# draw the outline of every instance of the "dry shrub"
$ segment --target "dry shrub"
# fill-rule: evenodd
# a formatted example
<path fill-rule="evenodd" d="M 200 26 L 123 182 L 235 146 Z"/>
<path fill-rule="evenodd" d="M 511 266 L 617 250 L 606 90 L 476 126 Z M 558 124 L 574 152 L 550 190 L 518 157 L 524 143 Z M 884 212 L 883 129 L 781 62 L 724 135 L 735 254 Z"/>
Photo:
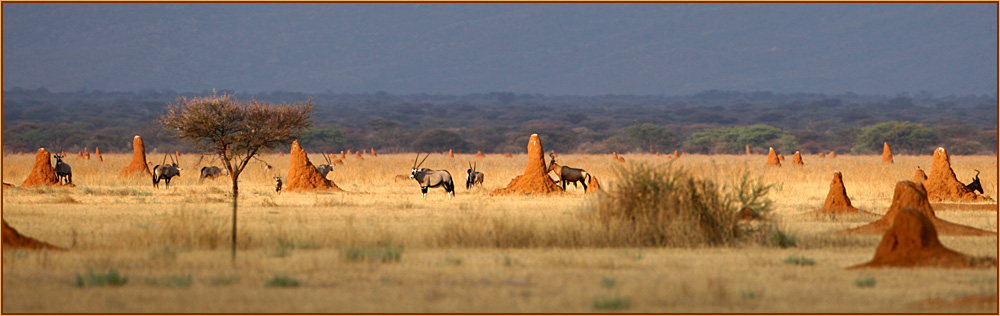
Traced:
<path fill-rule="evenodd" d="M 619 182 L 600 197 L 594 208 L 595 213 L 605 228 L 614 246 L 657 246 L 680 247 L 707 246 L 731 246 L 751 236 L 759 235 L 761 225 L 741 225 L 738 219 L 739 210 L 749 208 L 761 214 L 769 212 L 771 201 L 765 198 L 771 186 L 750 178 L 747 172 L 731 186 L 720 186 L 713 181 L 687 173 L 684 169 L 668 164 L 661 167 L 652 166 L 645 163 L 635 163 L 616 170 Z"/>

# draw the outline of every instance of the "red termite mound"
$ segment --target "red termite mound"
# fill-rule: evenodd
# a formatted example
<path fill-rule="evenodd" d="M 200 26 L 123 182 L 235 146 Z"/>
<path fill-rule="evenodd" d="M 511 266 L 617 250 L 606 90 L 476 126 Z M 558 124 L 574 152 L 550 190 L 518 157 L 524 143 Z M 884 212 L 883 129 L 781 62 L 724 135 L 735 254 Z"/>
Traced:
<path fill-rule="evenodd" d="M 825 158 L 826 156 L 826 154 L 821 152 L 821 153 L 818 154 L 818 157 L 821 158 Z"/>
<path fill-rule="evenodd" d="M 513 157 L 511 153 L 510 154 L 509 152 L 505 154 L 504 157 L 505 158 L 511 158 Z"/>
<path fill-rule="evenodd" d="M 359 160 L 364 160 L 363 156 L 358 152 L 355 152 L 355 158 Z"/>
<path fill-rule="evenodd" d="M 751 155 L 750 145 L 749 147 L 748 143 L 746 146 L 745 144 L 745 149 L 746 155 Z"/>
<path fill-rule="evenodd" d="M 673 153 L 673 157 L 671 158 L 676 158 L 680 157 L 681 154 L 680 153 L 678 150 L 675 150 Z"/>
<path fill-rule="evenodd" d="M 341 159 L 346 159 L 346 155 L 344 151 L 341 151 L 340 154 Z"/>
<path fill-rule="evenodd" d="M 91 158 L 89 151 L 87 148 L 85 148 L 84 155 L 83 157 L 88 160 Z"/>
<path fill-rule="evenodd" d="M 481 151 L 477 151 L 477 152 L 474 157 L 477 158 L 485 158 L 486 156 Z"/>
<path fill-rule="evenodd" d="M 128 177 L 132 177 L 138 175 L 152 175 L 147 164 L 144 144 L 140 136 L 136 135 L 133 139 L 133 155 L 131 163 L 122 170 L 119 177 L 121 178 Z"/>
<path fill-rule="evenodd" d="M 36 157 L 36 161 L 27 179 L 23 182 L 22 187 L 29 187 L 39 185 L 58 185 L 60 182 L 54 168 L 51 163 L 50 154 L 45 148 L 39 148 Z"/>
<path fill-rule="evenodd" d="M 983 200 L 983 197 L 978 195 L 973 191 L 966 188 L 964 184 L 958 181 L 950 163 L 950 157 L 944 148 L 939 147 L 934 152 L 931 172 L 924 184 L 927 190 L 928 198 L 936 202 L 948 200 L 967 201 L 972 201 Z"/>
<path fill-rule="evenodd" d="M 886 232 L 876 250 L 874 257 L 870 262 L 848 268 L 850 269 L 884 267 L 928 267 L 951 268 L 968 268 L 996 266 L 996 258 L 977 258 L 957 252 L 943 246 L 938 237 L 938 233 L 932 219 L 925 214 L 913 207 L 905 207 L 894 215 L 892 226 Z"/>
<path fill-rule="evenodd" d="M 835 158 L 837 154 L 836 153 L 835 151 L 831 151 L 827 156 L 830 158 Z"/>
<path fill-rule="evenodd" d="M 769 147 L 769 152 L 767 157 L 766 164 L 768 166 L 779 166 L 780 168 L 781 164 L 780 161 L 773 147 Z"/>
<path fill-rule="evenodd" d="M 373 147 L 370 150 L 371 154 L 373 157 L 377 157 L 377 155 Z"/>
<path fill-rule="evenodd" d="M 48 244 L 23 235 L 13 228 L 4 220 L 2 220 L 2 248 L 19 248 L 40 249 L 61 250 L 65 250 L 65 249 Z"/>
<path fill-rule="evenodd" d="M 527 147 L 528 164 L 523 174 L 513 179 L 506 188 L 495 190 L 492 194 L 496 195 L 513 194 L 547 194 L 564 191 L 559 186 L 555 184 L 547 174 L 543 147 L 537 134 L 531 134 Z"/>
<path fill-rule="evenodd" d="M 322 174 L 317 171 L 315 167 L 309 160 L 306 153 L 300 146 L 296 139 L 292 144 L 290 152 L 290 161 L 288 179 L 285 189 L 292 191 L 299 190 L 303 191 L 322 190 L 327 190 L 342 191 L 339 187 L 330 180 L 326 179 Z"/>
<path fill-rule="evenodd" d="M 834 171 L 833 178 L 831 182 L 829 191 L 823 206 L 823 207 L 816 211 L 822 214 L 831 215 L 854 214 L 859 214 L 863 212 L 852 206 L 851 202 L 846 192 L 846 189 L 843 182 L 841 171 Z"/>
<path fill-rule="evenodd" d="M 99 161 L 103 161 L 103 157 L 102 157 L 99 149 L 100 148 L 95 146 L 95 157 L 96 155 L 99 160 Z"/>
<path fill-rule="evenodd" d="M 934 225 L 939 233 L 945 235 L 968 236 L 996 236 L 996 232 L 988 231 L 949 222 L 937 218 L 935 213 L 927 197 L 927 191 L 921 183 L 904 180 L 899 180 L 896 185 L 892 202 L 886 214 L 876 221 L 862 226 L 843 231 L 847 233 L 868 234 L 881 234 L 887 231 L 891 227 L 896 216 L 903 208 L 910 207 L 926 215 Z"/>
<path fill-rule="evenodd" d="M 882 158 L 882 163 L 886 163 L 890 164 L 893 163 L 893 157 L 890 146 L 887 142 L 884 142 Z"/>
<path fill-rule="evenodd" d="M 922 183 L 928 179 L 928 177 L 923 170 L 919 168 L 919 165 L 918 167 L 914 174 L 913 179 L 914 182 L 918 182 Z"/>
<path fill-rule="evenodd" d="M 804 165 L 804 161 L 803 163 L 802 157 L 799 151 L 796 151 L 793 156 L 793 165 Z"/>

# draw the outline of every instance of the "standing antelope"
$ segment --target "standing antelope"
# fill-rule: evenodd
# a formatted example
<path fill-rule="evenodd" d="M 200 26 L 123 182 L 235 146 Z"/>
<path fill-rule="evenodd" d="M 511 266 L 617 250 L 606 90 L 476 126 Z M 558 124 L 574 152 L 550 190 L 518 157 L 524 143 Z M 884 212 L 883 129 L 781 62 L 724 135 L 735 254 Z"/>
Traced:
<path fill-rule="evenodd" d="M 276 188 L 276 193 L 280 195 L 280 192 L 282 188 L 282 182 L 280 177 L 274 177 L 275 181 Z"/>
<path fill-rule="evenodd" d="M 975 192 L 979 191 L 979 195 L 984 193 L 980 180 L 978 176 L 980 174 L 980 170 L 974 169 L 976 172 L 975 176 L 973 177 L 973 181 L 967 185 L 965 187 L 971 191 Z"/>
<path fill-rule="evenodd" d="M 53 155 L 56 160 L 55 170 L 60 183 L 64 185 L 72 183 L 72 177 L 71 166 L 68 164 L 63 162 L 61 158 L 65 157 L 58 154 Z M 63 181 L 65 178 L 65 184 Z"/>
<path fill-rule="evenodd" d="M 216 166 L 212 166 L 210 167 L 206 166 L 201 169 L 201 173 L 200 175 L 199 182 L 203 182 L 205 178 L 214 179 L 221 175 L 228 175 L 228 171 L 227 171 Z"/>
<path fill-rule="evenodd" d="M 565 191 L 567 182 L 572 182 L 576 188 L 577 186 L 577 181 L 581 182 L 586 193 L 587 189 L 587 184 L 590 180 L 590 175 L 585 170 L 566 166 L 561 166 L 555 162 L 555 153 L 550 153 L 551 161 L 546 172 L 555 172 L 561 183 L 561 186 Z"/>
<path fill-rule="evenodd" d="M 329 172 L 333 170 L 333 165 L 331 160 L 330 159 L 328 154 L 324 153 L 323 156 L 327 162 L 327 164 L 322 164 L 315 166 L 316 170 L 325 178 Z"/>
<path fill-rule="evenodd" d="M 158 165 L 154 166 L 153 171 L 152 179 L 154 188 L 158 188 L 158 184 L 161 179 L 163 179 L 167 188 L 169 188 L 169 184 L 172 177 L 176 176 L 180 176 L 180 172 L 182 169 L 178 165 L 176 160 L 171 156 L 172 163 L 170 165 L 166 165 L 165 162 L 167 154 L 165 154 L 163 163 L 165 165 Z"/>
<path fill-rule="evenodd" d="M 446 170 L 433 170 L 425 168 L 419 168 L 425 160 L 429 157 L 430 153 L 422 160 L 417 165 L 417 159 L 419 159 L 419 152 L 415 158 L 410 177 L 416 180 L 421 186 L 422 197 L 426 199 L 427 193 L 427 189 L 442 186 L 449 195 L 449 199 L 454 198 L 454 185 L 451 174 Z"/>
<path fill-rule="evenodd" d="M 470 162 L 470 167 L 467 171 L 467 179 L 466 184 L 467 190 L 474 186 L 478 184 L 482 184 L 484 179 L 484 175 L 482 172 L 476 171 L 477 163 L 473 166 Z"/>

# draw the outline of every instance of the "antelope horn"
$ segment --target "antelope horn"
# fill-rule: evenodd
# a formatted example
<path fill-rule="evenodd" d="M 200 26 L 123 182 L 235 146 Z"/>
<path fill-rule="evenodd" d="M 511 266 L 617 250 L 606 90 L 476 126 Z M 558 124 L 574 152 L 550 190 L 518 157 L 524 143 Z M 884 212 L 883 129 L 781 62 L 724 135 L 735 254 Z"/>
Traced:
<path fill-rule="evenodd" d="M 417 153 L 412 166 L 411 168 L 414 169 L 416 169 L 417 165 L 417 161 L 419 158 L 419 152 Z"/>
<path fill-rule="evenodd" d="M 428 153 L 423 160 L 421 160 L 419 164 L 416 164 L 418 165 L 414 168 L 420 167 L 424 162 L 429 157 L 430 153 Z"/>
<path fill-rule="evenodd" d="M 975 174 L 974 178 L 978 178 L 978 176 L 980 173 L 981 172 L 977 169 L 973 169 L 976 171 L 976 176 Z"/>
<path fill-rule="evenodd" d="M 328 154 L 324 152 L 324 154 L 323 155 L 328 164 L 332 164 L 332 163 L 329 157 L 329 154 Z"/>
<path fill-rule="evenodd" d="M 168 154 L 165 154 L 163 159 L 161 165 L 165 165 L 165 162 Z"/>
<path fill-rule="evenodd" d="M 473 171 L 476 172 L 476 169 L 478 165 L 478 161 L 473 167 Z"/>

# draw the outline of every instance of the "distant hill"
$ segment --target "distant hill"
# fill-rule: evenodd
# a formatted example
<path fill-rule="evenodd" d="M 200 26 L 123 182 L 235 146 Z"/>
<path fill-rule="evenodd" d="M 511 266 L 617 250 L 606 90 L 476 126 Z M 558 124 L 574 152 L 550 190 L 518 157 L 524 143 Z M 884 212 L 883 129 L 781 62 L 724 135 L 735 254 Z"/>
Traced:
<path fill-rule="evenodd" d="M 285 91 L 351 93 L 385 91 L 398 94 L 423 93 L 459 94 L 504 91 L 553 95 L 658 94 L 688 94 L 711 90 L 883 94 L 928 92 L 937 95 L 997 94 L 997 7 L 996 3 L 960 4 L 395 4 L 81 4 L 3 3 L 3 89 L 44 87 L 53 91 L 171 89 L 181 91 L 202 91 L 213 88 L 252 92 Z"/>

